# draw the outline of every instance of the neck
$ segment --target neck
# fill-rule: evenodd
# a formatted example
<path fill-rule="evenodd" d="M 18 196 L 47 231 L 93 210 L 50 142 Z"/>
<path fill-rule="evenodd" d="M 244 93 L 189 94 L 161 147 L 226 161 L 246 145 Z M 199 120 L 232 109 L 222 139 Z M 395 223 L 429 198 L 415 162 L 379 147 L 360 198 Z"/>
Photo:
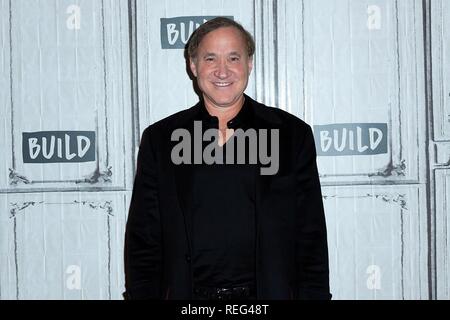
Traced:
<path fill-rule="evenodd" d="M 205 99 L 205 106 L 210 115 L 217 117 L 219 121 L 219 129 L 227 129 L 227 122 L 235 117 L 239 112 L 243 106 L 245 99 L 243 95 L 242 95 L 235 104 L 227 107 L 220 107 L 216 106 L 210 102 Z"/>

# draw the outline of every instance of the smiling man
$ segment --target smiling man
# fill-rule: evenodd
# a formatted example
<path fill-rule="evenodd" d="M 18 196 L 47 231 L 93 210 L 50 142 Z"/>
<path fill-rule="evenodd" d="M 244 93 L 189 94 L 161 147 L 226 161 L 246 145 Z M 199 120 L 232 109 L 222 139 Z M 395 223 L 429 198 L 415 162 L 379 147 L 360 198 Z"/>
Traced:
<path fill-rule="evenodd" d="M 200 102 L 195 106 L 152 124 L 143 132 L 138 157 L 137 167 L 126 230 L 125 259 L 126 285 L 125 297 L 129 299 L 197 299 L 202 300 L 245 299 L 330 299 L 327 240 L 325 218 L 317 169 L 315 144 L 310 126 L 287 112 L 258 103 L 244 94 L 253 65 L 255 46 L 252 36 L 238 23 L 227 18 L 219 17 L 207 22 L 194 32 L 187 46 L 188 63 L 200 91 Z M 225 155 L 227 161 L 185 163 L 173 157 L 202 159 L 208 152 Z M 268 163 L 251 159 L 265 159 L 262 154 L 269 154 L 277 160 L 276 171 L 265 174 L 260 169 Z M 189 136 L 187 148 L 178 148 L 179 131 Z M 206 145 L 205 136 L 209 137 L 212 142 Z"/>

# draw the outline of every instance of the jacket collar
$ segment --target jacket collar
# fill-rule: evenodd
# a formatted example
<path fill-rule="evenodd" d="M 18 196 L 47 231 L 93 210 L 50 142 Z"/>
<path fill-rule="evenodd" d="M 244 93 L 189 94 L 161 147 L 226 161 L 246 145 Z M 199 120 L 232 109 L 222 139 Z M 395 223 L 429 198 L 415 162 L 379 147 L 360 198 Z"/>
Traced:
<path fill-rule="evenodd" d="M 281 125 L 281 120 L 275 112 L 269 112 L 270 108 L 254 100 L 244 93 L 245 100 L 243 106 L 235 118 L 234 118 L 228 122 L 233 122 L 228 125 L 230 128 L 234 128 L 245 127 L 243 128 L 256 127 L 267 128 L 273 125 Z M 188 126 L 195 120 L 202 120 L 204 125 L 208 123 L 214 127 L 217 127 L 218 123 L 217 117 L 211 116 L 204 106 L 203 100 L 200 100 L 196 105 L 189 109 L 191 111 L 185 121 L 182 125 Z"/>
<path fill-rule="evenodd" d="M 232 129 L 243 128 L 248 128 L 252 126 L 254 114 L 252 105 L 248 96 L 244 95 L 244 103 L 243 105 L 235 117 L 227 122 L 227 127 Z M 195 120 L 201 120 L 204 127 L 211 128 L 218 128 L 218 116 L 212 116 L 208 111 L 205 105 L 203 100 L 199 101 L 198 109 L 199 109 L 195 117 Z"/>

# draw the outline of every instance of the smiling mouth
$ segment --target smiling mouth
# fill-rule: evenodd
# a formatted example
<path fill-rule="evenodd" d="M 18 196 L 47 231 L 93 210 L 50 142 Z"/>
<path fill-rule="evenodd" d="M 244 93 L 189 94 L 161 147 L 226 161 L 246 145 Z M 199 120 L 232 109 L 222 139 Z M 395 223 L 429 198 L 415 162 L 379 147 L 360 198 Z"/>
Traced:
<path fill-rule="evenodd" d="M 233 83 L 231 82 L 214 82 L 214 85 L 218 87 L 227 87 L 231 85 Z"/>

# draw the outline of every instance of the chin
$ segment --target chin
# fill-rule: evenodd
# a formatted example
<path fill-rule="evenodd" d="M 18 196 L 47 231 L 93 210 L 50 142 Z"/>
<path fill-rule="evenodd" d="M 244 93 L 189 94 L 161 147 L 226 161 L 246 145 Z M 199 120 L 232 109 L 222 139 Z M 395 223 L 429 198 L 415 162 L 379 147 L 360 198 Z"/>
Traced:
<path fill-rule="evenodd" d="M 208 95 L 210 101 L 219 106 L 227 106 L 232 104 L 238 101 L 242 95 L 242 94 L 237 93 L 235 92 L 231 94 L 223 94 L 225 93 L 219 94 Z"/>
<path fill-rule="evenodd" d="M 223 99 L 218 98 L 216 99 L 212 99 L 212 102 L 216 105 L 222 107 L 227 107 L 231 105 L 237 101 L 238 99 L 235 97 L 231 98 Z"/>

